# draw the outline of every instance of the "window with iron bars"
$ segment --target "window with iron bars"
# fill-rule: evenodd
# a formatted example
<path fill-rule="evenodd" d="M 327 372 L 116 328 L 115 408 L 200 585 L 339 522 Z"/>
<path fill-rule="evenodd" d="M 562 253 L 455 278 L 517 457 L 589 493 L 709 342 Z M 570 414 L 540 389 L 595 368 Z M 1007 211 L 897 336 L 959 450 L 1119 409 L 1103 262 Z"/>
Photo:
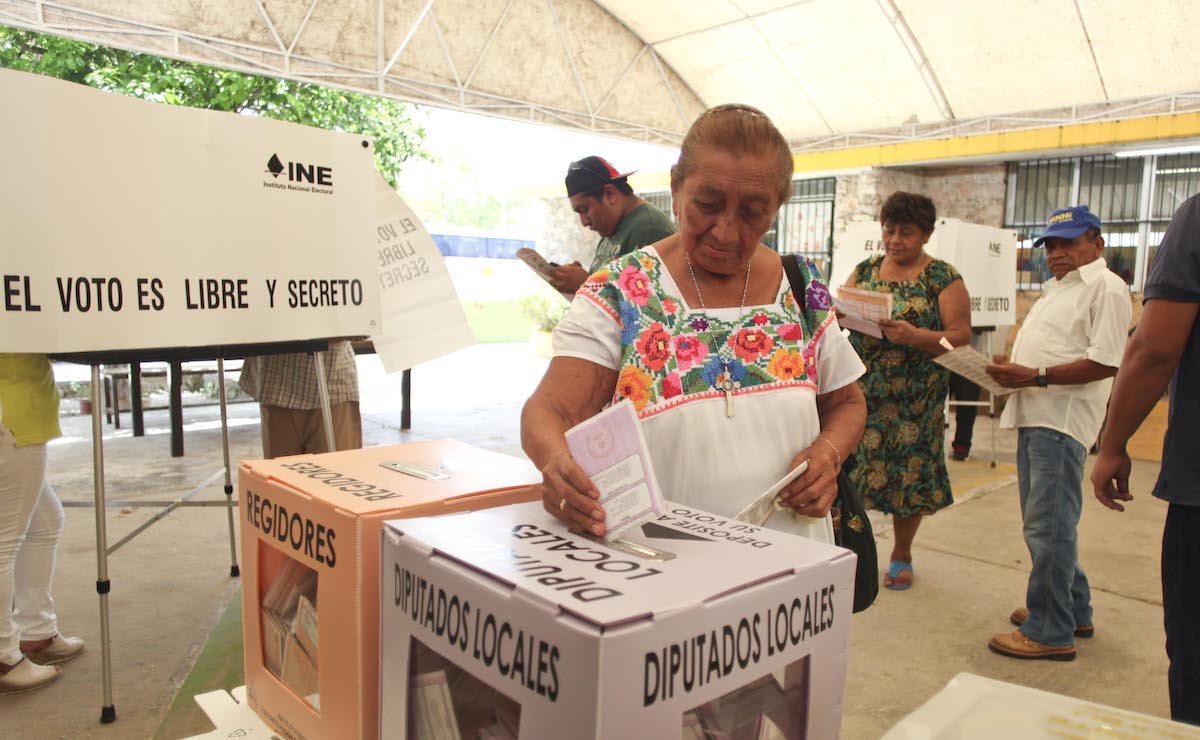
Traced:
<path fill-rule="evenodd" d="M 1032 248 L 1033 240 L 1043 231 L 1046 217 L 1055 209 L 1077 204 L 1086 204 L 1100 217 L 1106 246 L 1103 255 L 1112 271 L 1126 280 L 1135 292 L 1140 289 L 1172 214 L 1183 201 L 1200 191 L 1200 153 L 1121 158 L 1110 155 L 1039 160 L 1010 163 L 1008 169 L 1008 196 L 1006 206 L 1006 226 L 1018 232 L 1018 289 L 1038 288 L 1049 275 L 1043 250 Z"/>
<path fill-rule="evenodd" d="M 834 218 L 834 205 L 836 186 L 836 178 L 795 179 L 792 184 L 792 195 L 780 209 L 769 230 L 763 237 L 763 243 L 782 254 L 794 253 L 813 260 L 827 279 L 830 271 L 833 240 Z M 671 213 L 671 191 L 639 192 L 640 197 L 667 213 Z"/>

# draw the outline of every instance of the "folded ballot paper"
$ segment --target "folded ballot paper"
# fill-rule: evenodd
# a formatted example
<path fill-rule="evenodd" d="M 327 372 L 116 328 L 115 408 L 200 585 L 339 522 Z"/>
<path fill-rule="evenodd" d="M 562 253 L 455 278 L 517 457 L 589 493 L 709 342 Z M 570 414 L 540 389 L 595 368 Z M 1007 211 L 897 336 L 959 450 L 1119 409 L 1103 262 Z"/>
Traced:
<path fill-rule="evenodd" d="M 414 671 L 409 682 L 408 740 L 517 740 L 520 723 L 520 705 L 414 640 Z"/>
<path fill-rule="evenodd" d="M 760 526 L 765 526 L 766 522 L 776 511 L 782 511 L 785 507 L 777 501 L 779 495 L 785 487 L 805 472 L 809 466 L 806 459 L 789 472 L 779 481 L 752 502 L 735 516 L 735 520 Z"/>
<path fill-rule="evenodd" d="M 318 625 L 316 607 L 318 574 L 296 560 L 288 559 L 275 577 L 263 597 L 261 614 L 263 622 L 264 661 L 268 669 L 294 691 L 315 706 L 319 700 L 318 667 Z"/>
<path fill-rule="evenodd" d="M 682 724 L 682 739 L 689 740 L 797 740 L 807 737 L 807 701 L 800 687 L 794 686 L 785 690 L 775 676 L 768 675 L 685 713 Z"/>
<path fill-rule="evenodd" d="M 943 336 L 938 343 L 947 351 L 943 354 L 933 358 L 935 362 L 964 377 L 984 389 L 994 396 L 1004 396 L 1021 390 L 1002 386 L 986 373 L 986 369 L 992 362 L 968 344 L 955 348 Z"/>
<path fill-rule="evenodd" d="M 653 469 L 648 449 L 632 402 L 626 400 L 612 406 L 566 432 L 566 440 L 572 456 L 601 492 L 599 502 L 605 510 L 607 527 L 604 539 L 611 541 L 630 529 L 665 512 L 662 496 Z"/>

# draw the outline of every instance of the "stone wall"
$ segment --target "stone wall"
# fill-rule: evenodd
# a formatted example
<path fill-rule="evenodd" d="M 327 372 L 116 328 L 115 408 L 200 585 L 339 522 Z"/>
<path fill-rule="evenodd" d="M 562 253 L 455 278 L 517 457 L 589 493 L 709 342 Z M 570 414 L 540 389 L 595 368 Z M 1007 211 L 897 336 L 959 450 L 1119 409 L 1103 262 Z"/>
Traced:
<path fill-rule="evenodd" d="M 898 191 L 923 193 L 933 200 L 941 217 L 957 218 L 966 222 L 999 227 L 1003 226 L 1006 191 L 1006 169 L 1003 164 L 973 167 L 906 169 L 888 168 L 873 168 L 837 177 L 835 203 L 835 240 L 849 222 L 876 220 L 882 204 L 891 193 Z"/>
<path fill-rule="evenodd" d="M 960 219 L 967 222 L 998 227 L 1003 227 L 1006 194 L 1006 168 L 1003 164 L 972 167 L 935 168 L 912 169 L 874 168 L 838 177 L 835 198 L 835 239 L 839 238 L 848 223 L 876 220 L 883 201 L 893 192 L 899 190 L 922 193 L 933 199 L 940 216 Z M 1041 297 L 1041 290 L 1017 291 L 1016 324 L 1004 335 L 995 338 L 1005 346 L 994 346 L 994 352 L 1010 353 L 1017 331 L 1034 302 Z M 1141 313 L 1140 296 L 1133 296 L 1133 323 L 1137 323 Z"/>

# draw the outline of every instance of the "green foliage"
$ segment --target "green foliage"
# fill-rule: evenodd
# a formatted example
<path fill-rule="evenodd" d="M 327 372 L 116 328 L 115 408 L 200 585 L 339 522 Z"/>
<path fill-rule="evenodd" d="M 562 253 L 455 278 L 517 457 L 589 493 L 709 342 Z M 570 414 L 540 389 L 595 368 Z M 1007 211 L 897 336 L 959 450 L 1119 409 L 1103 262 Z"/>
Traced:
<path fill-rule="evenodd" d="M 520 298 L 518 304 L 521 313 L 531 320 L 539 331 L 552 332 L 568 310 L 569 306 L 561 297 L 553 293 L 548 288 L 544 291 L 540 290 Z"/>
<path fill-rule="evenodd" d="M 0 26 L 0 67 L 46 75 L 149 101 L 259 116 L 354 134 L 366 134 L 374 137 L 376 166 L 394 188 L 403 163 L 410 158 L 430 158 L 423 146 L 425 130 L 416 119 L 420 110 L 401 102 L 294 81 L 242 73 Z"/>

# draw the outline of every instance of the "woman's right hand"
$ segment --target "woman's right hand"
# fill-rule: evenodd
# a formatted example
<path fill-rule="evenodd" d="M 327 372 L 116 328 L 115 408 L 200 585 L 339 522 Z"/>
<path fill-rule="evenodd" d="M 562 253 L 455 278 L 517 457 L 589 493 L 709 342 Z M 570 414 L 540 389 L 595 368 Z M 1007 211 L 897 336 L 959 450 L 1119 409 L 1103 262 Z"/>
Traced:
<path fill-rule="evenodd" d="M 542 498 L 544 509 L 556 518 L 579 527 L 595 535 L 603 535 L 605 531 L 605 513 L 598 501 L 600 495 L 594 484 L 573 459 L 568 451 L 564 451 L 551 458 L 541 470 L 543 475 Z"/>

